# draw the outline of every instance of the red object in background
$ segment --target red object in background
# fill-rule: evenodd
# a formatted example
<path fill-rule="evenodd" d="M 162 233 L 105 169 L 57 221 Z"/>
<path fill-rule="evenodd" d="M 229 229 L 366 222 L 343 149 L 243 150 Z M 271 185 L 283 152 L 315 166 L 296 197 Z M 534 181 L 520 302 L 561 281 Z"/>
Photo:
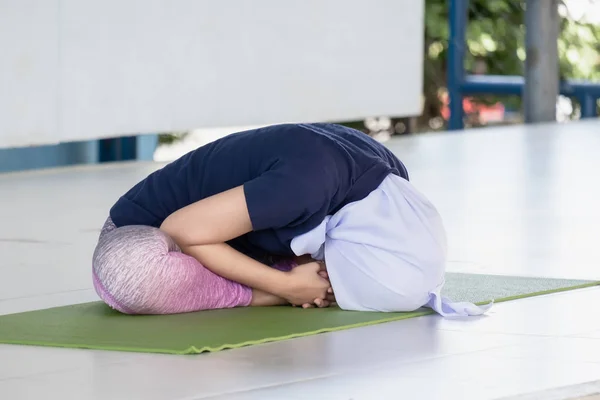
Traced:
<path fill-rule="evenodd" d="M 505 106 L 501 103 L 496 103 L 492 105 L 487 105 L 478 103 L 471 98 L 465 97 L 463 100 L 463 109 L 468 118 L 476 118 L 480 124 L 485 124 L 503 121 L 505 113 Z M 442 104 L 441 113 L 442 118 L 447 121 L 450 117 L 449 98 L 447 94 L 443 94 L 441 97 Z"/>

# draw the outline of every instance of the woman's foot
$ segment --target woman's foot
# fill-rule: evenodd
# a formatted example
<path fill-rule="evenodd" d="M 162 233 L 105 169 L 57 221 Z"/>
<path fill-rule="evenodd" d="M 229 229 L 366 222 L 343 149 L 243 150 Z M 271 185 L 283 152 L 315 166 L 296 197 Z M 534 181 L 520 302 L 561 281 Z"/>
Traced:
<path fill-rule="evenodd" d="M 256 289 L 252 289 L 252 298 L 250 306 L 259 306 L 261 307 L 266 306 L 270 306 L 287 305 L 290 303 L 282 298 L 272 294 Z"/>

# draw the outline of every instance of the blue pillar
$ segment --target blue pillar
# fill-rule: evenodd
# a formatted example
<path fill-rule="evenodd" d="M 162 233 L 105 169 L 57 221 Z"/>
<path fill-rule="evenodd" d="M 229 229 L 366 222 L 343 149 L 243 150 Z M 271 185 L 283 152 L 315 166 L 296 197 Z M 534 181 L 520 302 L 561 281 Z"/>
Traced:
<path fill-rule="evenodd" d="M 153 160 L 154 152 L 158 144 L 158 135 L 152 134 L 150 135 L 142 135 L 138 136 L 104 139 L 99 141 L 98 154 L 99 162 L 109 162 L 135 160 L 144 160 L 149 161 Z"/>
<path fill-rule="evenodd" d="M 581 118 L 593 118 L 597 116 L 597 101 L 596 97 L 589 94 L 584 94 L 579 96 L 579 100 L 581 108 Z"/>
<path fill-rule="evenodd" d="M 448 89 L 450 116 L 448 126 L 448 130 L 459 130 L 464 128 L 463 118 L 464 112 L 462 103 L 463 99 L 461 88 L 465 75 L 464 68 L 464 64 L 466 41 L 466 27 L 468 20 L 468 0 L 449 0 L 449 40 L 447 62 L 447 89 Z"/>
<path fill-rule="evenodd" d="M 83 142 L 71 142 L 52 145 L 48 145 L 29 147 L 0 149 L 0 172 L 6 172 L 58 167 L 82 164 L 93 164 L 98 162 L 98 141 L 85 141 Z"/>
<path fill-rule="evenodd" d="M 120 137 L 122 138 L 101 139 L 99 142 L 99 162 L 108 162 L 119 161 L 136 160 L 136 137 Z"/>
<path fill-rule="evenodd" d="M 154 161 L 154 153 L 158 145 L 158 134 L 151 134 L 149 135 L 141 135 L 137 137 L 136 150 L 137 160 L 150 161 Z"/>
<path fill-rule="evenodd" d="M 101 162 L 108 162 L 132 160 L 139 160 L 152 161 L 158 142 L 158 134 L 151 134 L 132 137 L 73 142 L 67 142 L 58 144 L 16 148 L 0 149 L 0 173 L 18 171 L 86 164 L 95 164 Z"/>

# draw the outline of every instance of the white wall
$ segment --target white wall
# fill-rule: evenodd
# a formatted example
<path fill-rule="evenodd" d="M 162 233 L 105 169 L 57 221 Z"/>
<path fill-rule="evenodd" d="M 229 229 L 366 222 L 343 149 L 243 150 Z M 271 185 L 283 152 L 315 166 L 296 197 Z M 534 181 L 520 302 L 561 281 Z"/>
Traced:
<path fill-rule="evenodd" d="M 420 113 L 422 80 L 423 0 L 9 0 L 0 0 L 0 147 L 18 146 L 142 133 L 219 126 L 238 126 L 281 122 L 352 119 L 375 115 L 416 115 Z"/>

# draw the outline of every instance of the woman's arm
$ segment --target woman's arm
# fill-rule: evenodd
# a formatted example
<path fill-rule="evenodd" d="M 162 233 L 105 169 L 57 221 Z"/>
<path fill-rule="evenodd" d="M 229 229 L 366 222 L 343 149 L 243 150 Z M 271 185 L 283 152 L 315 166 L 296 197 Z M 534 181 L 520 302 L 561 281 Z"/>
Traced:
<path fill-rule="evenodd" d="M 218 244 L 183 246 L 181 251 L 195 258 L 213 272 L 227 279 L 270 293 L 281 295 L 281 291 L 286 289 L 288 275 L 287 277 L 287 273 L 267 266 L 241 253 L 225 243 Z"/>
<path fill-rule="evenodd" d="M 285 274 L 260 263 L 238 252 L 229 246 L 225 242 L 250 232 L 252 228 L 242 185 L 194 203 L 178 210 L 165 219 L 160 228 L 171 237 L 179 245 L 183 252 L 194 257 L 211 271 L 223 277 L 240 283 L 250 287 L 273 293 L 273 289 L 284 286 Z"/>
<path fill-rule="evenodd" d="M 319 267 L 316 263 L 308 264 L 288 272 L 284 272 L 268 267 L 237 251 L 225 243 L 230 240 L 252 231 L 252 225 L 247 206 L 243 187 L 241 186 L 194 203 L 175 212 L 164 221 L 160 228 L 174 239 L 184 253 L 192 256 L 215 274 L 250 287 L 282 297 L 294 304 L 313 303 L 317 298 L 325 299 L 330 286 L 329 281 L 318 275 Z"/>
<path fill-rule="evenodd" d="M 160 228 L 172 237 L 179 246 L 203 245 L 223 243 L 243 235 L 253 230 L 246 202 L 243 186 L 240 186 L 196 202 L 178 210 L 166 218 Z"/>

